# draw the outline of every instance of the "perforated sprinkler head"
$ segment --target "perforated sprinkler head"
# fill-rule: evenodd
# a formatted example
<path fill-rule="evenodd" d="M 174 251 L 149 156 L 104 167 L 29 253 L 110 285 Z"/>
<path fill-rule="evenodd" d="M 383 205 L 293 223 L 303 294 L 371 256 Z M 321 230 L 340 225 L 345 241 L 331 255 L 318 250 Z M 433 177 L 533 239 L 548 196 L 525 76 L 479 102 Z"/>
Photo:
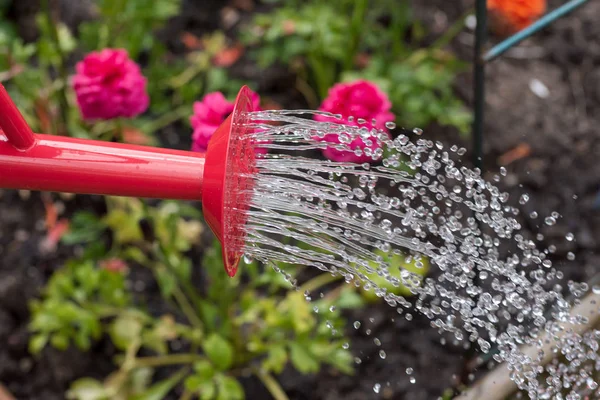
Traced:
<path fill-rule="evenodd" d="M 253 181 L 251 176 L 256 173 L 255 150 L 250 140 L 242 139 L 248 132 L 249 112 L 253 111 L 249 88 L 244 85 L 237 96 L 233 111 L 229 116 L 214 133 L 208 145 L 204 175 L 204 185 L 202 199 L 204 216 L 208 224 L 221 243 L 224 265 L 229 276 L 234 276 L 243 253 L 244 239 L 244 226 L 247 220 L 247 215 L 250 205 L 252 185 Z"/>

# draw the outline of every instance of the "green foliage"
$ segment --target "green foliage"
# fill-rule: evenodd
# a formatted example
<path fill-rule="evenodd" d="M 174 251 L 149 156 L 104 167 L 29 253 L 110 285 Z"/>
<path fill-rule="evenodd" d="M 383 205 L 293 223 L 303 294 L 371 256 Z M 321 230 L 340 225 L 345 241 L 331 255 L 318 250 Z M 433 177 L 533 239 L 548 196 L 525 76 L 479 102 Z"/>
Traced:
<path fill-rule="evenodd" d="M 12 24 L 3 17 L 4 8 L 0 7 L 0 71 L 4 71 L 7 89 L 33 130 L 37 132 L 66 134 L 74 137 L 125 141 L 125 130 L 132 130 L 148 144 L 155 142 L 153 135 L 157 130 L 181 120 L 186 120 L 192 112 L 192 103 L 209 91 L 222 91 L 231 97 L 244 83 L 230 78 L 226 69 L 214 66 L 213 58 L 227 46 L 226 37 L 219 31 L 201 39 L 203 47 L 182 57 L 174 57 L 159 40 L 155 33 L 172 17 L 180 13 L 181 0 L 101 0 L 96 3 L 97 18 L 81 24 L 77 32 L 71 32 L 67 26 L 51 17 L 45 7 L 35 19 L 41 35 L 36 42 L 27 45 L 18 37 Z M 147 87 L 150 100 L 150 112 L 134 119 L 89 122 L 82 120 L 75 99 L 75 95 L 69 85 L 69 77 L 74 71 L 73 56 L 108 48 L 124 48 L 133 60 L 141 61 L 142 72 L 147 78 Z"/>
<path fill-rule="evenodd" d="M 100 18 L 90 22 L 86 22 L 81 25 L 79 34 L 82 46 L 85 51 L 91 51 L 108 47 L 128 49 L 130 57 L 135 59 L 143 52 L 151 51 L 157 44 L 155 36 L 150 33 L 163 26 L 168 19 L 178 14 L 180 10 L 181 0 L 101 0 L 97 2 Z"/>
<path fill-rule="evenodd" d="M 408 256 L 397 254 L 388 254 L 376 249 L 375 253 L 382 258 L 384 263 L 387 264 L 388 273 L 387 277 L 382 276 L 376 272 L 365 274 L 377 287 L 384 290 L 389 293 L 406 297 L 412 296 L 414 289 L 420 287 L 423 277 L 429 272 L 429 260 L 423 256 Z M 380 299 L 373 290 L 366 290 L 362 286 L 360 290 L 364 298 L 371 302 Z M 379 264 L 374 261 L 369 264 L 374 270 L 378 270 Z"/>
<path fill-rule="evenodd" d="M 91 340 L 99 338 L 102 332 L 101 318 L 118 312 L 130 304 L 130 298 L 126 292 L 124 276 L 98 268 L 92 263 L 88 261 L 81 262 L 71 261 L 62 269 L 53 275 L 44 291 L 44 300 L 40 302 L 35 300 L 32 304 L 32 320 L 29 328 L 34 334 L 30 343 L 30 350 L 37 355 L 47 342 L 60 349 L 66 349 L 72 340 L 80 349 L 87 350 L 90 346 Z"/>
<path fill-rule="evenodd" d="M 97 244 L 100 249 L 86 251 L 80 259 L 71 261 L 53 275 L 40 300 L 32 303 L 32 331 L 31 350 L 37 355 L 47 344 L 62 350 L 72 344 L 84 350 L 103 335 L 109 337 L 120 354 L 115 359 L 118 369 L 102 382 L 85 378 L 74 382 L 67 396 L 72 399 L 159 399 L 180 383 L 187 396 L 197 396 L 202 399 L 231 400 L 244 399 L 244 391 L 237 379 L 242 374 L 255 374 L 272 391 L 281 390 L 271 374 L 279 374 L 288 363 L 302 373 L 317 373 L 325 363 L 345 373 L 352 373 L 352 356 L 341 345 L 346 342 L 342 335 L 345 323 L 339 310 L 327 312 L 334 300 L 327 298 L 308 303 L 302 291 L 290 290 L 290 284 L 272 268 L 253 263 L 245 266 L 234 279 L 224 273 L 220 245 L 217 241 L 206 249 L 202 261 L 206 284 L 199 288 L 192 287 L 192 263 L 186 253 L 198 239 L 202 230 L 197 209 L 175 202 L 163 202 L 151 207 L 136 199 L 107 198 L 108 213 L 102 219 L 85 212 L 74 215 L 71 231 L 63 239 L 68 244 Z M 131 293 L 127 282 L 129 271 L 125 263 L 134 268 L 149 268 L 153 274 L 165 302 L 174 306 L 173 313 L 157 316 L 145 310 L 145 303 Z M 154 369 L 169 365 L 189 365 L 179 374 L 150 386 Z M 168 344 L 176 339 L 184 341 L 187 353 L 171 353 Z M 104 248 L 103 237 L 112 236 L 111 248 Z M 316 315 L 312 310 L 313 306 L 324 310 Z M 352 306 L 352 300 L 345 303 Z"/>
<path fill-rule="evenodd" d="M 376 83 L 382 90 L 388 94 L 393 105 L 397 120 L 407 127 L 425 127 L 434 122 L 444 125 L 455 126 L 462 134 L 466 134 L 470 131 L 471 123 L 471 114 L 465 107 L 463 103 L 454 93 L 453 84 L 457 73 L 463 70 L 463 65 L 448 53 L 442 51 L 425 49 L 413 52 L 407 59 L 390 64 L 382 57 L 374 57 L 365 70 L 345 72 L 342 77 L 342 81 L 351 81 L 359 79 L 366 79 Z"/>
<path fill-rule="evenodd" d="M 289 6 L 280 8 L 271 14 L 259 15 L 254 19 L 254 26 L 244 37 L 247 44 L 259 46 L 256 55 L 260 66 L 265 68 L 276 62 L 280 62 L 286 65 L 293 65 L 299 72 L 310 73 L 305 79 L 310 79 L 315 86 L 319 96 L 324 97 L 329 87 L 335 83 L 342 66 L 355 56 L 352 52 L 353 38 L 348 32 L 352 22 L 344 11 L 336 9 L 335 4 L 324 2 L 314 2 L 310 1 L 299 8 Z"/>
<path fill-rule="evenodd" d="M 399 123 L 409 127 L 424 127 L 435 122 L 444 125 L 455 126 L 463 135 L 470 131 L 471 116 L 460 99 L 455 94 L 452 86 L 458 72 L 464 68 L 453 56 L 440 50 L 443 44 L 449 42 L 462 26 L 453 27 L 430 48 L 420 49 L 418 43 L 424 33 L 419 21 L 414 20 L 408 2 L 387 0 L 361 1 L 337 0 L 325 3 L 313 0 L 296 4 L 286 4 L 269 14 L 258 15 L 244 34 L 245 43 L 255 46 L 254 54 L 260 66 L 265 68 L 275 63 L 286 64 L 298 73 L 300 80 L 297 87 L 305 96 L 311 107 L 316 107 L 318 100 L 326 97 L 328 89 L 339 81 L 367 79 L 378 84 L 389 96 Z M 405 40 L 410 35 L 412 42 Z M 311 86 L 315 88 L 315 94 L 311 90 Z"/>

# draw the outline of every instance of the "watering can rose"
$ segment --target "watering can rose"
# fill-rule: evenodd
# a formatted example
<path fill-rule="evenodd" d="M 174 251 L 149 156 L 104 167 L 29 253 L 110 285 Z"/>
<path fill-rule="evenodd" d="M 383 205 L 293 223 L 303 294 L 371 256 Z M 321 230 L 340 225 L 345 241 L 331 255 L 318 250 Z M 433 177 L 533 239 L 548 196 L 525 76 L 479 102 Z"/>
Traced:
<path fill-rule="evenodd" d="M 76 73 L 72 82 L 76 94 L 77 102 L 84 120 L 106 120 L 121 117 L 131 118 L 143 113 L 149 106 L 149 97 L 146 90 L 147 80 L 142 74 L 139 66 L 129 58 L 127 51 L 122 49 L 104 49 L 99 52 L 90 53 L 76 65 Z"/>
<path fill-rule="evenodd" d="M 193 138 L 192 151 L 202 152 L 207 150 L 209 142 L 213 134 L 234 109 L 234 103 L 228 101 L 221 92 L 213 92 L 205 95 L 200 102 L 199 100 L 193 104 L 193 114 L 190 118 L 190 123 L 193 129 L 192 140 Z M 260 110 L 260 96 L 256 93 L 252 91 L 250 95 L 254 112 Z"/>
<path fill-rule="evenodd" d="M 373 83 L 365 80 L 361 80 L 349 83 L 338 83 L 329 90 L 328 96 L 318 110 L 341 115 L 341 120 L 318 114 L 314 118 L 319 121 L 338 123 L 347 125 L 365 127 L 370 130 L 374 128 L 379 129 L 389 136 L 385 123 L 393 121 L 395 117 L 391 110 L 392 105 L 387 95 Z M 373 157 L 364 153 L 358 155 L 354 152 L 339 150 L 331 146 L 323 150 L 324 156 L 334 161 L 363 163 L 373 161 Z M 362 138 L 356 138 L 348 144 L 351 150 L 368 148 L 373 151 L 382 148 L 373 137 L 371 145 L 367 145 Z M 327 134 L 321 140 L 332 143 L 340 143 L 340 134 Z"/>
<path fill-rule="evenodd" d="M 492 28 L 500 35 L 510 35 L 527 27 L 538 19 L 546 10 L 546 0 L 487 0 L 487 6 L 490 16 Z"/>

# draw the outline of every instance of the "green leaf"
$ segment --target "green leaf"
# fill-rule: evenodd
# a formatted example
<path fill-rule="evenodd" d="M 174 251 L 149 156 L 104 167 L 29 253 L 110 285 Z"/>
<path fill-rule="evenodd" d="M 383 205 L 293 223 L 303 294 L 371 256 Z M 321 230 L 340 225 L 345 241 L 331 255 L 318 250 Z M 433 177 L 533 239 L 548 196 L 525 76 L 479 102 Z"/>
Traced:
<path fill-rule="evenodd" d="M 343 287 L 337 300 L 335 303 L 338 309 L 355 309 L 359 308 L 364 305 L 364 301 L 356 292 L 351 286 L 347 285 Z"/>
<path fill-rule="evenodd" d="M 52 335 L 50 339 L 50 342 L 53 347 L 59 350 L 66 350 L 69 346 L 69 339 L 67 335 L 63 333 L 57 333 L 53 335 Z"/>
<path fill-rule="evenodd" d="M 101 383 L 94 379 L 90 378 L 83 378 L 74 382 L 69 389 L 66 394 L 66 398 L 72 400 L 109 400 L 109 395 L 104 387 Z"/>
<path fill-rule="evenodd" d="M 58 24 L 57 30 L 58 32 L 59 45 L 64 53 L 67 54 L 71 53 L 76 47 L 76 41 L 68 27 L 64 24 Z"/>
<path fill-rule="evenodd" d="M 172 294 L 177 285 L 176 278 L 173 273 L 163 266 L 157 266 L 155 270 L 161 293 L 164 298 L 169 298 Z"/>
<path fill-rule="evenodd" d="M 155 331 L 145 331 L 142 335 L 142 346 L 150 349 L 161 355 L 168 353 L 168 347 L 166 342 L 164 338 L 160 337 Z"/>
<path fill-rule="evenodd" d="M 196 362 L 194 365 L 194 370 L 196 371 L 196 375 L 198 376 L 204 381 L 212 379 L 215 373 L 215 371 L 212 364 L 207 360 L 203 360 Z"/>
<path fill-rule="evenodd" d="M 109 329 L 109 333 L 113 342 L 118 349 L 125 350 L 135 341 L 139 339 L 143 325 L 139 318 L 130 314 L 126 313 L 116 318 Z"/>
<path fill-rule="evenodd" d="M 213 364 L 220 370 L 224 371 L 231 367 L 233 363 L 233 347 L 229 342 L 217 334 L 215 333 L 207 337 L 203 345 L 204 351 Z"/>
<path fill-rule="evenodd" d="M 206 326 L 209 330 L 215 330 L 216 328 L 217 321 L 219 317 L 219 308 L 210 302 L 206 301 L 201 301 L 200 306 L 204 322 L 205 322 Z M 222 269 L 224 267 L 218 266 Z M 223 272 L 222 270 L 218 272 Z"/>
<path fill-rule="evenodd" d="M 144 392 L 140 394 L 131 397 L 129 400 L 160 400 L 164 399 L 167 395 L 177 384 L 186 374 L 186 370 L 184 368 L 168 379 L 157 383 Z"/>
<path fill-rule="evenodd" d="M 227 376 L 222 376 L 218 381 L 218 400 L 244 400 L 245 397 L 243 388 L 239 382 L 235 379 L 231 377 Z"/>
<path fill-rule="evenodd" d="M 352 355 L 349 351 L 342 349 L 337 349 L 325 361 L 334 367 L 338 370 L 346 374 L 351 374 L 354 372 L 353 367 L 354 363 L 354 359 Z"/>
<path fill-rule="evenodd" d="M 37 335 L 33 335 L 29 343 L 29 352 L 35 355 L 39 354 L 44 347 L 45 347 L 48 341 L 48 335 L 44 334 L 35 334 Z"/>
<path fill-rule="evenodd" d="M 104 221 L 113 231 L 115 239 L 118 243 L 128 243 L 138 241 L 144 238 L 139 225 L 140 216 L 133 215 L 125 210 L 121 209 L 114 209 L 104 219 Z"/>
<path fill-rule="evenodd" d="M 282 372 L 288 360 L 287 352 L 283 345 L 274 345 L 270 346 L 267 354 L 267 358 L 263 361 L 262 366 L 266 371 L 272 371 L 278 374 Z"/>
<path fill-rule="evenodd" d="M 309 351 L 303 346 L 297 343 L 290 343 L 290 355 L 291 361 L 294 366 L 297 370 L 303 374 L 315 373 L 319 371 L 319 363 Z"/>
<path fill-rule="evenodd" d="M 210 381 L 202 383 L 198 389 L 198 390 L 200 394 L 200 400 L 210 400 L 214 399 L 216 392 L 216 386 L 214 382 Z"/>
<path fill-rule="evenodd" d="M 143 367 L 141 368 L 137 368 L 130 373 L 130 383 L 131 389 L 133 393 L 139 393 L 146 389 L 151 384 L 154 371 L 152 368 Z"/>
<path fill-rule="evenodd" d="M 68 245 L 91 242 L 97 240 L 98 240 L 105 228 L 105 226 L 94 213 L 88 212 L 77 212 L 70 221 L 69 231 L 61 237 L 61 242 Z"/>
<path fill-rule="evenodd" d="M 377 250 L 374 252 L 383 258 L 383 261 L 388 264 L 389 277 L 385 278 L 377 273 L 366 273 L 366 276 L 376 284 L 379 288 L 386 289 L 388 293 L 392 293 L 408 297 L 413 295 L 411 288 L 419 287 L 423 278 L 427 273 L 429 269 L 429 262 L 427 257 L 422 256 L 420 261 L 416 261 L 413 257 L 408 263 L 406 255 L 390 254 Z M 378 297 L 373 290 L 365 290 L 361 288 L 361 292 L 364 298 L 368 301 L 376 301 Z M 370 262 L 371 267 L 375 269 L 379 268 L 379 264 L 374 261 Z M 390 281 L 396 281 L 396 285 Z"/>

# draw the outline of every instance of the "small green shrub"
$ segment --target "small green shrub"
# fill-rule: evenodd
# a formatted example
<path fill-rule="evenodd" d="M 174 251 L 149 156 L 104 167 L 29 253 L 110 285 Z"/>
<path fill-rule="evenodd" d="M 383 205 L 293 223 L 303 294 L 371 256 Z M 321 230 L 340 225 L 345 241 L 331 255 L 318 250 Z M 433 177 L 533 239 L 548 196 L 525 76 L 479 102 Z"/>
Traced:
<path fill-rule="evenodd" d="M 346 342 L 342 334 L 345 323 L 339 310 L 327 311 L 331 306 L 331 299 L 307 302 L 303 290 L 292 290 L 282 274 L 254 263 L 243 266 L 236 278 L 229 278 L 223 269 L 220 247 L 217 242 L 205 251 L 201 266 L 206 277 L 202 288 L 192 286 L 192 261 L 185 255 L 199 236 L 202 226 L 197 221 L 198 211 L 176 202 L 164 202 L 153 208 L 137 200 L 113 198 L 108 200 L 109 211 L 102 219 L 88 213 L 77 214 L 73 221 L 72 230 L 63 240 L 70 244 L 86 244 L 86 251 L 80 259 L 71 261 L 53 275 L 40 300 L 33 301 L 30 350 L 37 355 L 47 344 L 62 350 L 72 345 L 86 351 L 101 336 L 108 336 L 119 352 L 115 358 L 117 371 L 102 382 L 86 378 L 74 383 L 68 395 L 71 399 L 153 399 L 181 383 L 185 399 L 195 395 L 203 399 L 244 399 L 244 391 L 236 378 L 249 374 L 258 377 L 274 395 L 282 391 L 272 374 L 279 374 L 288 363 L 302 373 L 317 373 L 325 363 L 345 373 L 352 373 L 352 356 L 341 345 Z M 162 299 L 173 306 L 173 313 L 156 315 L 149 310 L 146 303 L 131 292 L 126 265 L 150 269 L 159 287 Z M 155 369 L 174 365 L 182 366 L 165 380 L 150 385 Z M 181 352 L 172 352 L 169 345 L 174 339 L 184 343 Z M 108 233 L 112 238 L 112 246 L 106 249 L 102 239 Z M 311 307 L 319 307 L 323 312 L 314 313 Z"/>

